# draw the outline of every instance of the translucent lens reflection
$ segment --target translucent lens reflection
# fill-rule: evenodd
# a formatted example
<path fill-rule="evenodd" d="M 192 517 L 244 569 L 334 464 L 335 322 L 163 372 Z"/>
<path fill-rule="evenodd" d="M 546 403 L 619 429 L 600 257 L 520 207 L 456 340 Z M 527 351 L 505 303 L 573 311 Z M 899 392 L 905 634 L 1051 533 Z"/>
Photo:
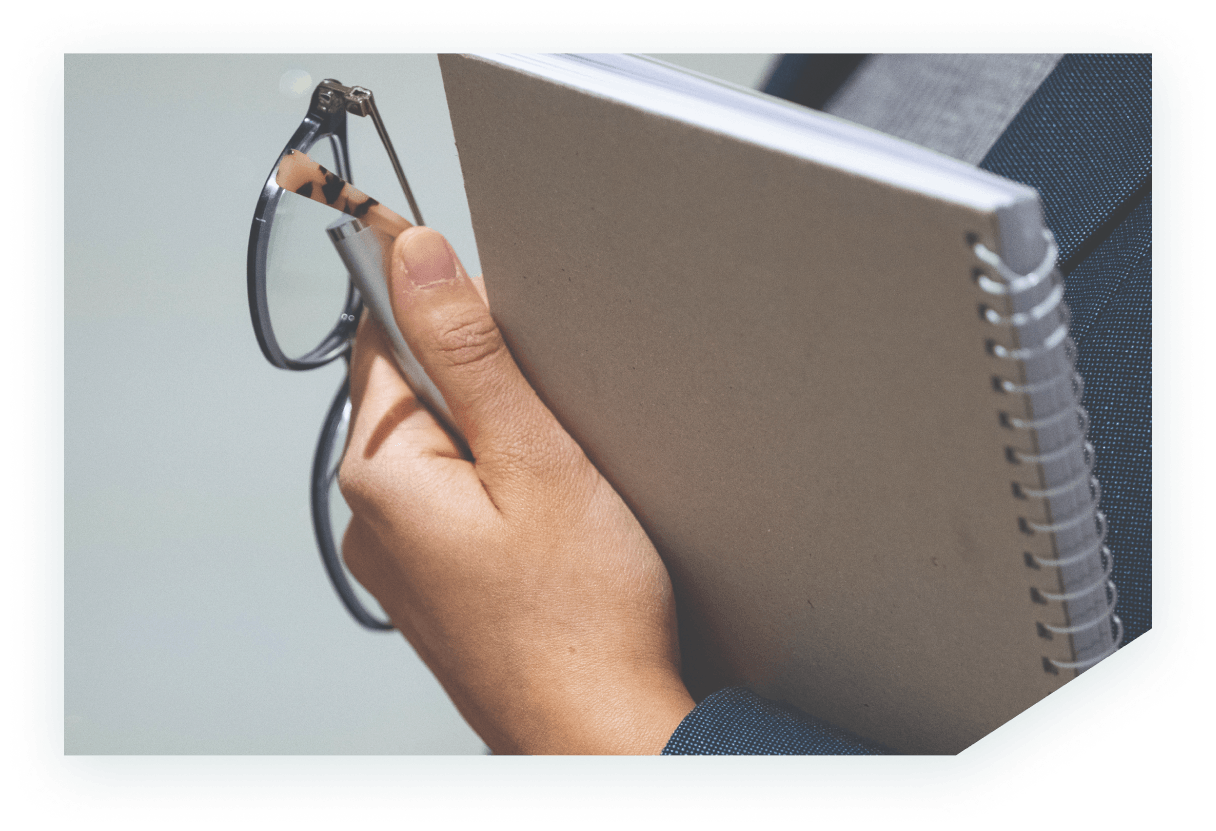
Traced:
<path fill-rule="evenodd" d="M 340 216 L 331 208 L 293 193 L 283 193 L 273 216 L 269 237 L 266 283 L 268 306 L 274 335 L 284 353 L 291 358 L 299 358 L 318 345 L 333 328 L 342 310 L 349 280 L 341 261 L 326 234 L 326 226 Z M 308 150 L 308 154 L 326 168 L 336 170 L 335 156 L 330 140 L 323 140 Z"/>

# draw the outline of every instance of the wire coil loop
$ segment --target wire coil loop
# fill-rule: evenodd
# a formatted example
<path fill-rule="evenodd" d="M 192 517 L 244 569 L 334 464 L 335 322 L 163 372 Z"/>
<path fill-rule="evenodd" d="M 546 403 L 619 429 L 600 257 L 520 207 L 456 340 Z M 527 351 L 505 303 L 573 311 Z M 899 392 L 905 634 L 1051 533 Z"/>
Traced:
<path fill-rule="evenodd" d="M 1024 555 L 1028 567 L 1056 569 L 1062 591 L 1031 588 L 1032 603 L 1062 605 L 1066 624 L 1035 623 L 1040 637 L 1080 635 L 1108 623 L 1112 640 L 1097 655 L 1077 656 L 1075 639 L 1073 662 L 1042 657 L 1044 671 L 1054 674 L 1062 670 L 1084 670 L 1118 650 L 1123 634 L 1123 623 L 1115 612 L 1119 594 L 1111 578 L 1115 561 L 1105 542 L 1107 530 L 1105 515 L 1098 509 L 1101 494 L 1099 482 L 1093 475 L 1094 447 L 1087 439 L 1089 415 L 1081 403 L 1084 385 L 1075 368 L 1077 349 L 1069 334 L 1070 317 L 1064 299 L 1064 286 L 1055 265 L 1059 250 L 1050 232 L 1045 231 L 1046 253 L 1038 266 L 1026 275 L 1016 273 L 997 254 L 972 237 L 971 250 L 984 267 L 976 267 L 973 278 L 982 292 L 1006 302 L 1010 309 L 1003 312 L 984 303 L 979 307 L 982 320 L 1001 330 L 1002 339 L 988 338 L 985 349 L 996 358 L 1020 364 L 1037 361 L 1039 374 L 1064 365 L 1066 371 L 1020 382 L 994 375 L 993 386 L 998 393 L 1028 396 L 1031 412 L 1046 400 L 1055 411 L 1043 416 L 1018 417 L 1005 410 L 998 413 L 1002 426 L 1030 434 L 1034 450 L 1006 446 L 1005 455 L 1011 465 L 1040 465 L 1041 487 L 1014 482 L 1011 490 L 1018 500 L 1038 500 L 1046 512 L 1047 521 L 1036 521 L 1024 515 L 1018 517 L 1018 527 L 1025 535 L 1050 534 L 1056 557 L 1042 557 L 1027 550 Z M 1077 603 L 1103 590 L 1106 602 L 1096 614 L 1086 614 L 1084 621 L 1073 620 L 1073 614 L 1093 607 L 1088 603 Z M 1039 440 L 1044 434 L 1057 436 L 1050 450 L 1039 450 Z M 1087 562 L 1098 566 L 1072 574 L 1072 582 L 1084 581 L 1076 588 L 1066 582 L 1073 567 L 1085 568 Z M 1064 445 L 1054 446 L 1073 417 L 1078 429 L 1064 433 Z M 1093 536 L 1082 530 L 1087 522 L 1093 522 Z M 1062 520 L 1051 516 L 1058 509 L 1068 513 Z M 1058 485 L 1050 478 L 1064 475 L 1068 478 Z M 1073 403 L 1060 405 L 1061 396 L 1069 397 Z M 1080 470 L 1074 455 L 1080 452 Z"/>

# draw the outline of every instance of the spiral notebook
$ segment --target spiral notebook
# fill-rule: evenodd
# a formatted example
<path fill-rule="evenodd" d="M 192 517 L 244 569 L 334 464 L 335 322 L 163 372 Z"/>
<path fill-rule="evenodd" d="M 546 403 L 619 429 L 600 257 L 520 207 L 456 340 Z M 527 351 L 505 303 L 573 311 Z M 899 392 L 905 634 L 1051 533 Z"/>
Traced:
<path fill-rule="evenodd" d="M 695 696 L 734 682 L 901 752 L 958 753 L 1115 650 L 1120 637 L 1102 516 L 1054 248 L 1035 191 L 907 142 L 642 57 L 442 56 L 441 66 L 491 308 L 527 378 L 637 515 L 669 567 L 676 590 L 686 679 Z"/>

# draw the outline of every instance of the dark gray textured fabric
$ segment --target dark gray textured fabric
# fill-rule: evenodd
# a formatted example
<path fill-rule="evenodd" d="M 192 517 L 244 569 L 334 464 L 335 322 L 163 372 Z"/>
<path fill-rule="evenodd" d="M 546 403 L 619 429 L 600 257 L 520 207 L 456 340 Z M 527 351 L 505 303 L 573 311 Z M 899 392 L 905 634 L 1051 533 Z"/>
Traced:
<path fill-rule="evenodd" d="M 683 720 L 664 749 L 663 755 L 879 755 L 891 752 L 843 731 L 811 718 L 788 706 L 764 699 L 741 687 L 729 687 L 709 696 Z"/>
<path fill-rule="evenodd" d="M 1119 591 L 1118 612 L 1125 623 L 1125 644 L 1151 628 L 1151 55 L 1068 55 L 1062 59 L 982 160 L 981 167 L 1036 187 L 1041 193 L 1047 223 L 1059 240 L 1079 369 L 1086 380 L 1084 403 L 1091 416 L 1090 438 L 1096 449 L 1096 472 L 1102 485 L 1102 507 L 1108 518 L 1108 543 L 1115 556 L 1114 580 Z M 692 711 L 672 736 L 663 754 L 869 754 L 884 750 L 740 688 L 729 688 L 707 698 Z"/>
<path fill-rule="evenodd" d="M 975 165 L 980 161 L 1061 58 L 1059 54 L 945 54 L 891 54 L 870 56 L 822 107 L 826 112 L 930 148 Z"/>
<path fill-rule="evenodd" d="M 1151 55 L 1068 55 L 1060 62 L 978 166 L 1036 188 L 1042 197 L 1046 221 L 1059 242 L 1061 263 L 1069 263 L 1091 243 L 1109 236 L 1108 220 L 1125 215 L 1129 200 L 1138 200 L 1151 175 Z"/>
<path fill-rule="evenodd" d="M 1074 314 L 1072 330 L 1078 347 L 1077 367 L 1086 381 L 1084 404 L 1090 416 L 1090 439 L 1096 449 L 1095 472 L 1102 486 L 1101 505 L 1108 522 L 1107 543 L 1114 555 L 1113 579 L 1119 591 L 1118 613 L 1124 622 L 1124 644 L 1130 643 L 1152 626 L 1152 464 L 1151 197 L 1149 193 L 1106 240 L 1068 276 L 1066 298 Z"/>

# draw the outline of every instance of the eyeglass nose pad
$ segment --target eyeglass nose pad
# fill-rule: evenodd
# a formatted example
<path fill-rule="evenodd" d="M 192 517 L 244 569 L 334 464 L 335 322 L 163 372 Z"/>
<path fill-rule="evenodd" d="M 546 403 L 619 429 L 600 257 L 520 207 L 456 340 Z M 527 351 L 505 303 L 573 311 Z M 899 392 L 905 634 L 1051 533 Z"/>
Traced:
<path fill-rule="evenodd" d="M 327 227 L 327 232 L 363 299 L 364 303 L 389 336 L 393 353 L 400 370 L 419 400 L 456 435 L 460 435 L 454 424 L 450 410 L 440 393 L 413 354 L 396 324 L 392 311 L 387 278 L 393 241 L 391 237 L 356 218 L 342 217 Z"/>

